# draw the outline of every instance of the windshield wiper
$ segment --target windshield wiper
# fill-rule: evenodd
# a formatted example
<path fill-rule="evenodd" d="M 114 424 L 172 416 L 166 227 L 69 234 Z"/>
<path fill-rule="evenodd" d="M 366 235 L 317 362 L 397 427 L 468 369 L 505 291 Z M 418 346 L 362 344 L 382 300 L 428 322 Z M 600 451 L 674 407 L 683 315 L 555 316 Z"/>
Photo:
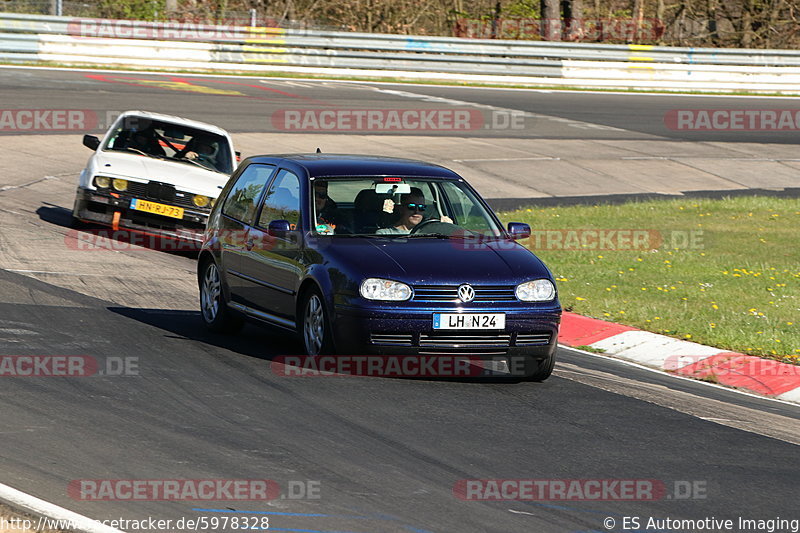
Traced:
<path fill-rule="evenodd" d="M 143 155 L 149 157 L 163 160 L 165 157 L 147 153 L 135 148 L 131 147 L 125 147 L 124 149 L 125 151 L 129 151 Z"/>
<path fill-rule="evenodd" d="M 219 173 L 227 175 L 227 174 L 222 172 L 215 168 L 207 166 L 195 160 L 183 157 L 178 158 L 172 157 L 169 159 L 177 161 L 190 163 L 200 167 L 206 170 L 210 170 Z"/>
<path fill-rule="evenodd" d="M 335 233 L 331 236 L 338 237 L 361 238 L 382 238 L 388 235 L 376 234 L 368 234 L 346 233 L 339 233 L 337 234 Z"/>
<path fill-rule="evenodd" d="M 429 238 L 446 239 L 450 239 L 453 235 L 447 235 L 440 233 L 417 233 L 413 234 L 408 234 L 404 237 L 413 238 Z"/>

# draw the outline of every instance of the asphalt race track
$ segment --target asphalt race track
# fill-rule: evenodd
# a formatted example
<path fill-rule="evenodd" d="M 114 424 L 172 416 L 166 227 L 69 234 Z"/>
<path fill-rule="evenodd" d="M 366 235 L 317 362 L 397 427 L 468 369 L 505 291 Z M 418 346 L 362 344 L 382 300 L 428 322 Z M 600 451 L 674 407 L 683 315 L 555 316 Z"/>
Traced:
<path fill-rule="evenodd" d="M 339 377 L 283 377 L 272 358 L 300 353 L 299 343 L 280 332 L 248 325 L 237 338 L 207 333 L 200 325 L 192 256 L 131 248 L 89 250 L 79 245 L 81 234 L 67 227 L 77 174 L 90 153 L 79 145 L 81 132 L 38 131 L 0 135 L 0 355 L 88 356 L 102 363 L 103 376 L 42 378 L 0 377 L 0 482 L 95 519 L 129 518 L 267 517 L 272 530 L 315 532 L 568 532 L 649 530 L 626 522 L 624 517 L 688 519 L 796 519 L 800 408 L 654 372 L 601 357 L 562 348 L 554 376 L 544 383 Z M 710 107 L 768 109 L 798 107 L 790 100 L 725 99 L 395 86 L 280 80 L 191 79 L 204 89 L 190 89 L 158 76 L 116 73 L 139 79 L 136 83 L 100 81 L 78 72 L 1 69 L 0 92 L 4 109 L 92 109 L 98 114 L 140 108 L 213 122 L 231 131 L 244 152 L 305 151 L 319 138 L 329 145 L 420 154 L 434 153 L 442 161 L 465 158 L 441 152 L 467 142 L 484 143 L 490 152 L 507 143 L 591 142 L 595 150 L 620 150 L 614 143 L 679 143 L 681 149 L 703 143 L 703 149 L 741 144 L 742 155 L 761 149 L 790 154 L 792 139 L 779 132 L 673 132 L 662 127 L 665 109 Z M 426 148 L 414 142 L 415 133 L 393 134 L 390 145 L 375 144 L 380 133 L 282 133 L 271 126 L 270 115 L 279 109 L 317 107 L 333 101 L 340 107 L 385 109 L 409 107 L 416 99 L 400 92 L 434 96 L 418 105 L 446 108 L 448 99 L 536 114 L 535 127 L 513 130 L 481 129 L 453 138 L 452 132 L 425 132 Z M 270 479 L 280 485 L 283 497 L 268 501 L 85 501 L 67 490 L 74 480 L 172 480 L 177 479 Z M 454 491 L 462 479 L 607 480 L 653 480 L 667 491 L 652 499 L 463 501 Z M 486 169 L 475 174 L 477 188 L 487 196 L 511 198 Z M 128 362 L 128 375 L 119 375 L 107 364 Z M 788 172 L 780 189 L 798 185 Z M 225 89 L 242 95 L 208 93 Z M 768 187 L 755 181 L 743 187 Z M 528 185 L 538 191 L 548 184 Z"/>

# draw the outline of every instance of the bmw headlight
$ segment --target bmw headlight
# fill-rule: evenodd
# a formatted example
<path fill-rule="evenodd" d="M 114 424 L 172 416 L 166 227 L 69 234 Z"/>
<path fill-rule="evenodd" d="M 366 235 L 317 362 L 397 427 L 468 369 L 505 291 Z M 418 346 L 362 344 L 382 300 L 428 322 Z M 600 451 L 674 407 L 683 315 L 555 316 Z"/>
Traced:
<path fill-rule="evenodd" d="M 361 296 L 369 300 L 398 301 L 404 301 L 410 299 L 412 292 L 410 287 L 404 283 L 385 279 L 375 278 L 368 278 L 363 281 L 360 287 L 360 292 Z"/>
<path fill-rule="evenodd" d="M 209 205 L 209 198 L 203 195 L 194 195 L 192 199 L 194 205 L 201 208 L 205 207 Z"/>
<path fill-rule="evenodd" d="M 516 296 L 519 300 L 531 302 L 536 301 L 549 301 L 555 299 L 556 291 L 554 284 L 550 281 L 546 279 L 538 279 L 523 283 L 517 286 L 516 291 Z"/>
<path fill-rule="evenodd" d="M 126 179 L 115 178 L 112 182 L 113 188 L 117 191 L 122 192 L 126 191 L 128 187 L 128 183 Z"/>
<path fill-rule="evenodd" d="M 102 188 L 108 188 L 111 184 L 111 180 L 109 177 L 103 176 L 96 176 L 94 179 L 94 183 L 97 187 Z"/>

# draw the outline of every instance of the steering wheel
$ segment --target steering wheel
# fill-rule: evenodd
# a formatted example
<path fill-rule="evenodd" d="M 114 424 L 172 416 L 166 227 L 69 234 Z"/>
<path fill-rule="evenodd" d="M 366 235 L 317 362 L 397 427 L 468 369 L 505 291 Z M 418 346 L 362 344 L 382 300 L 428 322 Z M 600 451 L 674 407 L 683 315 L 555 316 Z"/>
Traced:
<path fill-rule="evenodd" d="M 424 220 L 415 226 L 411 229 L 409 234 L 413 234 L 418 233 L 421 228 L 432 223 L 439 223 L 442 221 L 438 218 L 431 218 Z"/>

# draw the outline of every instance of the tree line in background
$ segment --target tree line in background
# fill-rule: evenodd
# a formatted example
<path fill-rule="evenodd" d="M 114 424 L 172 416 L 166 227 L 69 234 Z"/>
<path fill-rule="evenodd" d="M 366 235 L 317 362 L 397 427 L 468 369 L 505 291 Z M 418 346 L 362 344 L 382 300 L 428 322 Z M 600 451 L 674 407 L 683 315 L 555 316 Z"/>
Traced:
<path fill-rule="evenodd" d="M 364 32 L 452 36 L 473 38 L 652 44 L 703 47 L 800 48 L 800 22 L 798 18 L 798 0 L 413 0 L 97 0 L 91 3 L 63 0 L 66 15 L 196 22 L 248 24 L 253 13 L 258 24 L 271 24 L 287 27 L 323 28 Z M 55 0 L 0 0 L 0 11 L 24 4 L 54 4 Z M 71 4 L 79 11 L 70 14 Z"/>

